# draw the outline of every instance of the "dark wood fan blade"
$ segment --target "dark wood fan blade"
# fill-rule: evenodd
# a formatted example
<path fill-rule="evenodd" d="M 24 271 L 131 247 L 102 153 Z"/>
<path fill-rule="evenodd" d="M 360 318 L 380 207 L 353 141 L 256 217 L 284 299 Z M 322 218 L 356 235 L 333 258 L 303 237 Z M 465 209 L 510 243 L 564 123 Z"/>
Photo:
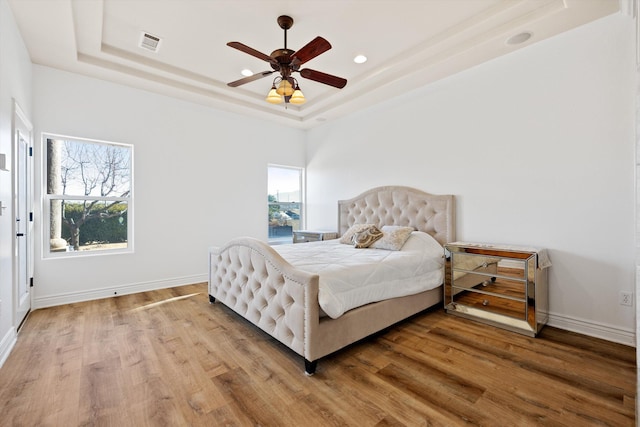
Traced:
<path fill-rule="evenodd" d="M 327 51 L 332 47 L 330 43 L 325 39 L 319 36 L 297 51 L 292 55 L 292 65 L 301 65 L 310 60 L 323 53 Z"/>
<path fill-rule="evenodd" d="M 231 87 L 235 87 L 254 81 L 262 78 L 273 73 L 275 71 L 264 71 L 260 73 L 256 73 L 252 75 L 229 83 L 226 84 Z"/>
<path fill-rule="evenodd" d="M 343 78 L 310 69 L 304 69 L 300 71 L 300 75 L 305 78 L 329 85 L 341 89 L 346 86 L 347 80 Z"/>
<path fill-rule="evenodd" d="M 263 60 L 267 62 L 272 62 L 272 58 L 269 56 L 250 47 L 242 43 L 238 42 L 228 42 L 227 46 L 234 48 L 248 54 Z"/>

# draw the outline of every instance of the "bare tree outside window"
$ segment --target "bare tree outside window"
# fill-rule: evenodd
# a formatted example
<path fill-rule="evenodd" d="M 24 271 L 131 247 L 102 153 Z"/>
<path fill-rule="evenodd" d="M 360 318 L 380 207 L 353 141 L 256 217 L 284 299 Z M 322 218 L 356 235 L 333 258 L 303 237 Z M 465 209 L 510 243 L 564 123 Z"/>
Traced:
<path fill-rule="evenodd" d="M 127 145 L 66 138 L 51 137 L 46 139 L 47 161 L 47 193 L 49 212 L 50 251 L 81 251 L 107 249 L 120 249 L 128 247 L 130 231 L 128 220 L 131 208 L 132 172 L 132 148 Z"/>

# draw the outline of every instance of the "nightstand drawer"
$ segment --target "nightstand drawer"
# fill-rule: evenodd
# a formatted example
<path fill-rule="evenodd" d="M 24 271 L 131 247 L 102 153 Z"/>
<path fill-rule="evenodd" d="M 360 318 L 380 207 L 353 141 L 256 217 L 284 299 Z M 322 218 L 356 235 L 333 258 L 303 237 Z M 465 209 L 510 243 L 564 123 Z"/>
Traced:
<path fill-rule="evenodd" d="M 525 283 L 518 280 L 510 280 L 503 277 L 492 278 L 488 280 L 481 280 L 487 277 L 473 274 L 472 272 L 462 279 L 454 282 L 459 286 L 454 286 L 451 298 L 452 304 L 456 305 L 461 304 L 494 313 L 522 320 L 526 319 L 528 310 L 527 305 L 532 301 L 527 301 Z M 474 287 L 473 283 L 478 283 Z"/>
<path fill-rule="evenodd" d="M 509 279 L 501 267 L 499 274 L 489 275 L 469 272 L 454 279 L 451 285 L 456 291 L 464 291 L 477 292 L 485 294 L 491 294 L 500 297 L 512 298 L 524 300 L 526 296 L 526 282 L 523 280 L 517 280 Z M 454 292 L 455 295 L 460 292 Z"/>
<path fill-rule="evenodd" d="M 527 311 L 526 301 L 521 299 L 510 299 L 498 296 L 494 294 L 485 294 L 477 292 L 466 292 L 455 296 L 452 304 L 461 307 L 465 307 L 483 311 L 520 320 L 526 320 L 526 315 Z"/>
<path fill-rule="evenodd" d="M 502 268 L 500 274 L 506 278 L 525 281 L 526 277 L 525 271 L 526 269 L 526 260 L 513 259 L 504 257 L 489 256 L 474 254 L 451 252 L 451 257 L 454 258 L 453 263 L 456 276 L 461 276 L 467 273 L 473 273 L 479 275 L 483 275 L 491 277 L 498 275 L 497 268 L 498 265 L 504 266 L 508 264 L 511 268 L 507 270 Z"/>

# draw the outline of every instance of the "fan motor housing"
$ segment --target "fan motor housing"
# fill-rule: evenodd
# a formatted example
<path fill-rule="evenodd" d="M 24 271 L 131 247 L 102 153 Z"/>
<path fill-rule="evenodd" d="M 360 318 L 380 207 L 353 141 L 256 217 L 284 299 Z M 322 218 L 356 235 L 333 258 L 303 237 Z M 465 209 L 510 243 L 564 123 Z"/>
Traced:
<path fill-rule="evenodd" d="M 295 52 L 295 51 L 288 49 L 278 49 L 273 51 L 270 55 L 270 57 L 277 61 L 279 62 L 277 63 L 286 63 L 290 62 L 291 54 L 292 56 Z"/>
<path fill-rule="evenodd" d="M 297 71 L 291 64 L 291 56 L 296 52 L 289 49 L 277 49 L 271 53 L 270 57 L 276 62 L 271 62 L 271 67 L 275 70 L 281 70 L 282 66 L 286 66 L 288 68 L 292 71 Z"/>

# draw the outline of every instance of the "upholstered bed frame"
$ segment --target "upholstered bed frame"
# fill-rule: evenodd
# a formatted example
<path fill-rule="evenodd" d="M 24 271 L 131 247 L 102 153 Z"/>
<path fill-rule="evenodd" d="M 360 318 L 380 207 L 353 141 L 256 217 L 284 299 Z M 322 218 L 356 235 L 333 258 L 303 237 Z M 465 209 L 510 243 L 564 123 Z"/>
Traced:
<path fill-rule="evenodd" d="M 243 237 L 235 239 L 220 247 L 209 249 L 209 293 L 211 302 L 220 301 L 303 357 L 305 361 L 305 371 L 309 376 L 315 372 L 318 359 L 441 302 L 443 298 L 442 286 L 419 294 L 372 303 L 349 311 L 337 319 L 321 316 L 318 301 L 319 276 L 296 269 L 267 244 L 254 238 Z M 343 234 L 352 224 L 359 223 L 411 226 L 430 234 L 442 244 L 455 240 L 454 196 L 450 195 L 433 195 L 408 187 L 389 186 L 372 189 L 354 198 L 338 202 L 339 234 Z"/>

